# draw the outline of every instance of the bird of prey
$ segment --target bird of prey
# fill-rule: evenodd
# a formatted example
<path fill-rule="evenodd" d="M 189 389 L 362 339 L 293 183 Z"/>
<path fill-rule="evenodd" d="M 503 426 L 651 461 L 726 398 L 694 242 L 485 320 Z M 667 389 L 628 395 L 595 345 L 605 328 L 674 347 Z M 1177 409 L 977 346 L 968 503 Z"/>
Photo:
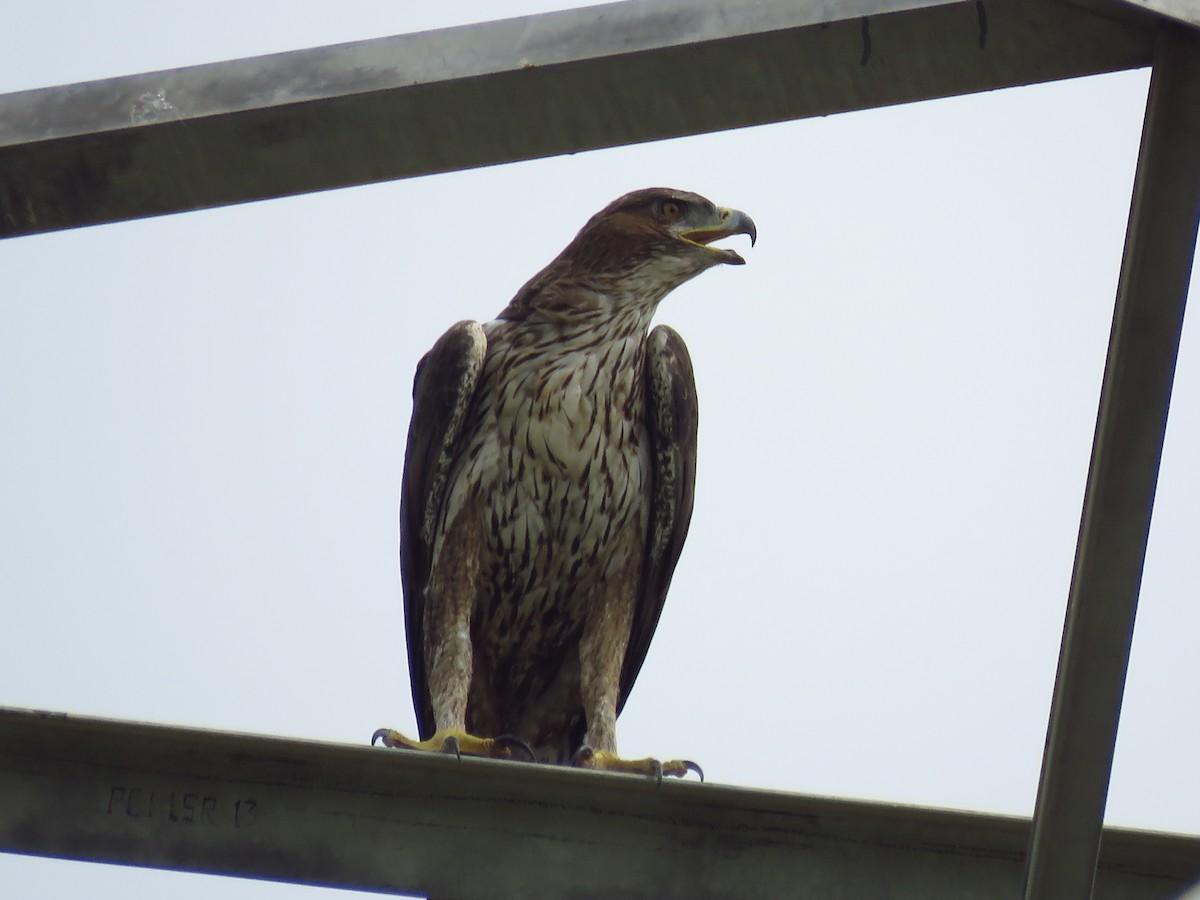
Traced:
<path fill-rule="evenodd" d="M 386 746 L 507 757 L 521 748 L 539 761 L 637 773 L 683 775 L 697 766 L 684 760 L 624 760 L 617 755 L 616 722 L 647 654 L 691 519 L 695 470 L 697 407 L 691 360 L 681 336 L 665 325 L 648 330 L 658 304 L 671 290 L 713 266 L 745 262 L 739 254 L 711 243 L 739 233 L 757 239 L 751 217 L 686 191 L 650 187 L 624 195 L 593 216 L 559 256 L 523 286 L 493 322 L 459 321 L 440 338 L 417 366 L 401 494 L 400 554 L 411 682 L 421 741 L 384 728 L 375 734 Z"/>

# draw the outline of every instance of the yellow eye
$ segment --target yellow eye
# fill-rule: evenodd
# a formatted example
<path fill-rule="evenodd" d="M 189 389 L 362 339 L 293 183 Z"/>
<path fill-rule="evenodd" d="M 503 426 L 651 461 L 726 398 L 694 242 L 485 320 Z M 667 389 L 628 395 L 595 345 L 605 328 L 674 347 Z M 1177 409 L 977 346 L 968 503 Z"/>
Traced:
<path fill-rule="evenodd" d="M 683 208 L 681 204 L 672 200 L 668 200 L 663 203 L 661 208 L 663 217 L 670 221 L 678 220 L 683 214 Z"/>

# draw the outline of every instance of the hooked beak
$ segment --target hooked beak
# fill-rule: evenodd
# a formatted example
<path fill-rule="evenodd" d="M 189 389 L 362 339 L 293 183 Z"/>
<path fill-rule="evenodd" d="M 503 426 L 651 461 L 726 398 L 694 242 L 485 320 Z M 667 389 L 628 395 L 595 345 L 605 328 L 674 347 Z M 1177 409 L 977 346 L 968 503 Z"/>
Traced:
<path fill-rule="evenodd" d="M 689 242 L 706 246 L 717 240 L 739 234 L 749 235 L 753 248 L 757 237 L 756 227 L 752 219 L 742 211 L 728 208 L 717 208 L 716 213 L 716 220 L 710 224 L 704 224 L 680 233 L 680 237 Z M 720 261 L 729 264 L 744 264 L 745 260 L 736 252 L 730 249 L 710 247 L 709 249 L 720 257 Z"/>

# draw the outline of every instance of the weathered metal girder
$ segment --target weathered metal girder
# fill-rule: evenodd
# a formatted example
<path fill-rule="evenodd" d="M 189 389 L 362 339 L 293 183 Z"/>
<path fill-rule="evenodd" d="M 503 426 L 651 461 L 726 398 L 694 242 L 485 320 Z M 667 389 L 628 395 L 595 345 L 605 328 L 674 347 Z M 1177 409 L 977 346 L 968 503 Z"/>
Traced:
<path fill-rule="evenodd" d="M 21 235 L 684 135 L 1000 88 L 1149 65 L 1157 16 L 1114 2 L 911 0 L 730 0 L 719 5 L 669 0 L 625 2 L 0 96 L 0 236 Z"/>
<path fill-rule="evenodd" d="M 1029 820 L 674 782 L 522 764 L 473 760 L 0 709 L 0 850 L 342 887 L 461 896 L 549 898 L 661 898 L 790 897 L 988 900 L 1019 895 Z M 1174 897 L 1200 874 L 1200 839 L 1110 829 L 1105 832 L 1096 895 L 1103 900 Z"/>

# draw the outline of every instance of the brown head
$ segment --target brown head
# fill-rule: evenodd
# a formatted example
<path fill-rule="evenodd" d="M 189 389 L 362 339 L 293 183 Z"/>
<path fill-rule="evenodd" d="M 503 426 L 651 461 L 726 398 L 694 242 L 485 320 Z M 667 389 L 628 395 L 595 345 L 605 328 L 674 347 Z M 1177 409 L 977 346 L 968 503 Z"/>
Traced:
<path fill-rule="evenodd" d="M 711 201 L 693 192 L 657 187 L 638 190 L 620 197 L 592 217 L 559 256 L 525 285 L 502 314 L 504 318 L 524 318 L 536 308 L 559 316 L 573 308 L 593 308 L 596 297 L 605 297 L 618 306 L 632 300 L 651 309 L 674 288 L 717 264 L 744 264 L 744 259 L 734 250 L 712 246 L 715 241 L 737 234 L 749 235 L 752 246 L 757 237 L 753 220 L 741 211 L 717 206 Z"/>

